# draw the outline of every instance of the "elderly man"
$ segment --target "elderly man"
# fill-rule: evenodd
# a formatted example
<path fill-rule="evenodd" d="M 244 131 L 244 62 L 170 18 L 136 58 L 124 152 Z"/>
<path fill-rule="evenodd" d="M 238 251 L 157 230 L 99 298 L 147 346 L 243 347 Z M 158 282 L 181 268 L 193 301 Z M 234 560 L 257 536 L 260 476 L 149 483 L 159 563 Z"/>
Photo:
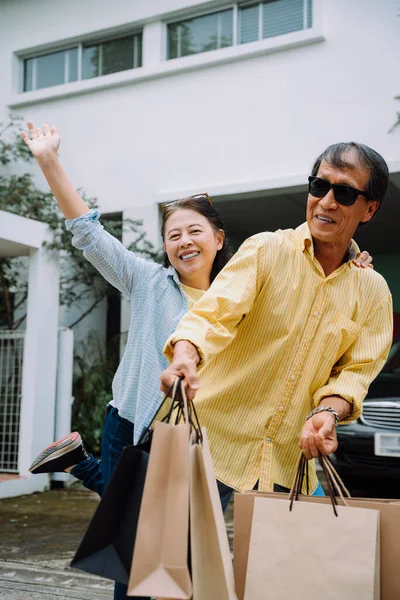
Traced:
<path fill-rule="evenodd" d="M 299 458 L 298 444 L 309 461 L 320 453 L 326 455 L 337 449 L 336 425 L 356 419 L 361 413 L 363 400 L 370 384 L 385 363 L 392 337 L 392 308 L 391 295 L 385 280 L 372 269 L 358 269 L 351 262 L 359 250 L 352 238 L 358 226 L 369 221 L 383 202 L 388 184 L 388 168 L 382 157 L 368 146 L 354 143 L 340 143 L 328 147 L 315 162 L 309 182 L 306 222 L 294 230 L 261 233 L 246 240 L 200 301 L 182 320 L 166 345 L 165 353 L 173 362 L 161 376 L 161 387 L 165 392 L 177 376 L 183 376 L 189 398 L 196 394 L 196 405 L 200 421 L 207 429 L 222 502 L 225 508 L 233 490 L 243 491 L 257 487 L 262 490 L 291 488 Z M 310 465 L 311 493 L 319 493 L 314 461 Z"/>

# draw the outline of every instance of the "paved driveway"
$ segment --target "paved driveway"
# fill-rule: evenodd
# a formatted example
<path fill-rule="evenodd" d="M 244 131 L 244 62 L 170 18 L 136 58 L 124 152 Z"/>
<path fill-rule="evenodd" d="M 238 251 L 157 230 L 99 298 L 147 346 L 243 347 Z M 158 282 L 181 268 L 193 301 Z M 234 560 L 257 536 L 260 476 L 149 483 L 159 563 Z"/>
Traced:
<path fill-rule="evenodd" d="M 1 525 L 0 548 L 0 600 L 48 600 L 69 599 L 112 600 L 114 583 L 68 568 L 98 502 L 97 496 L 79 486 L 64 490 L 58 490 L 0 501 L 0 519 Z"/>
<path fill-rule="evenodd" d="M 71 561 L 98 503 L 97 495 L 86 490 L 79 485 L 65 490 L 53 490 L 48 492 L 4 500 L 0 500 L 0 600 L 59 600 L 68 599 L 113 600 L 113 582 L 69 568 Z M 232 505 L 227 510 L 227 525 L 230 539 L 233 533 Z"/>

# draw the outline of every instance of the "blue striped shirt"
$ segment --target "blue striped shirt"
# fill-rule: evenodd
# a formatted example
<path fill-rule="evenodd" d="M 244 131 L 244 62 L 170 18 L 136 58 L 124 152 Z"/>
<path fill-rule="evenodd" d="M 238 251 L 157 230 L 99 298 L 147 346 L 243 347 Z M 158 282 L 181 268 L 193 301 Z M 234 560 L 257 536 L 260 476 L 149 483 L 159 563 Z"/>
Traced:
<path fill-rule="evenodd" d="M 126 348 L 112 384 L 113 399 L 111 403 L 117 408 L 121 416 L 134 423 L 134 443 L 137 443 L 142 431 L 151 421 L 160 404 L 162 397 L 160 390 L 160 373 L 168 367 L 168 362 L 162 351 L 167 339 L 175 330 L 181 318 L 188 311 L 188 304 L 176 271 L 172 266 L 167 269 L 160 265 L 137 256 L 126 248 L 115 238 L 106 232 L 99 221 L 99 212 L 91 211 L 77 218 L 66 220 L 66 228 L 73 233 L 72 244 L 83 252 L 84 256 L 108 282 L 129 298 L 131 305 L 130 322 Z"/>

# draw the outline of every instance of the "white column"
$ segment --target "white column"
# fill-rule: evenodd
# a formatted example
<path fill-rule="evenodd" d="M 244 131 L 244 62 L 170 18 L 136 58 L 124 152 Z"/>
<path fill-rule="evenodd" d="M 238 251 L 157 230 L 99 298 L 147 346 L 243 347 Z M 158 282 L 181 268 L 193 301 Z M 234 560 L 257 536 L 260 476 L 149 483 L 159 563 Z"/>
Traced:
<path fill-rule="evenodd" d="M 66 436 L 71 432 L 71 412 L 72 404 L 73 358 L 74 335 L 72 329 L 63 327 L 59 329 L 58 336 L 58 358 L 57 373 L 56 396 L 55 428 L 54 439 L 57 440 Z M 66 481 L 71 477 L 66 473 L 53 473 L 52 479 L 58 481 Z"/>
<path fill-rule="evenodd" d="M 166 39 L 165 37 L 164 24 L 160 21 L 145 24 L 143 30 L 142 47 L 143 65 L 146 68 L 156 68 L 160 66 L 160 63 L 166 59 Z"/>
<path fill-rule="evenodd" d="M 27 474 L 32 460 L 45 446 L 54 440 L 55 403 L 56 388 L 57 346 L 59 307 L 59 270 L 58 255 L 43 247 L 31 251 L 29 272 L 26 329 L 24 349 L 19 451 L 19 473 L 23 475 Z"/>

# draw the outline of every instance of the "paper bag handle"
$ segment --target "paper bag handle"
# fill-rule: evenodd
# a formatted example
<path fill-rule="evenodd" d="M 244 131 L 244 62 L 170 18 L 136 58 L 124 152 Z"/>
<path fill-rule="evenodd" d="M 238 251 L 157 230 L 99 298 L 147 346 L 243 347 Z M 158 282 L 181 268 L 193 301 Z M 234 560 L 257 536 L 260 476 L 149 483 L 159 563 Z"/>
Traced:
<path fill-rule="evenodd" d="M 346 504 L 344 497 L 351 498 L 351 494 L 350 493 L 331 462 L 328 457 L 329 456 L 324 456 L 320 455 L 319 460 L 323 462 L 328 470 L 333 484 L 337 492 L 341 498 L 344 504 Z"/>
<path fill-rule="evenodd" d="M 344 496 L 350 497 L 350 494 L 346 487 L 327 456 L 322 456 L 320 453 L 318 458 L 325 475 L 329 495 L 335 516 L 339 516 L 336 509 L 338 503 L 335 494 L 335 489 L 344 505 L 347 505 L 346 501 Z M 302 452 L 298 465 L 294 482 L 289 495 L 290 504 L 289 509 L 291 511 L 293 507 L 293 502 L 298 500 L 299 494 L 301 494 L 301 490 L 304 478 L 306 475 L 306 480 L 307 496 L 309 493 L 309 484 L 308 461 Z"/>
<path fill-rule="evenodd" d="M 183 378 L 181 377 L 177 379 L 177 385 L 179 390 L 180 400 L 180 404 L 178 398 L 178 405 L 179 407 L 175 422 L 177 423 L 183 418 L 185 422 L 189 423 L 191 432 L 194 436 L 196 443 L 202 443 L 203 439 L 201 428 L 195 406 L 192 400 L 188 401 L 183 383 Z"/>
<path fill-rule="evenodd" d="M 170 388 L 166 393 L 161 403 L 155 413 L 148 426 L 144 428 L 140 437 L 138 443 L 139 444 L 146 442 L 152 434 L 152 427 L 155 420 L 159 420 L 165 423 L 170 423 L 175 409 L 180 407 L 183 401 L 178 398 L 179 393 L 181 390 L 180 386 L 180 382 L 183 378 L 177 378 L 174 382 Z M 171 404 L 167 412 L 163 418 L 157 419 L 157 417 L 160 413 L 164 405 L 169 397 L 171 397 Z"/>

